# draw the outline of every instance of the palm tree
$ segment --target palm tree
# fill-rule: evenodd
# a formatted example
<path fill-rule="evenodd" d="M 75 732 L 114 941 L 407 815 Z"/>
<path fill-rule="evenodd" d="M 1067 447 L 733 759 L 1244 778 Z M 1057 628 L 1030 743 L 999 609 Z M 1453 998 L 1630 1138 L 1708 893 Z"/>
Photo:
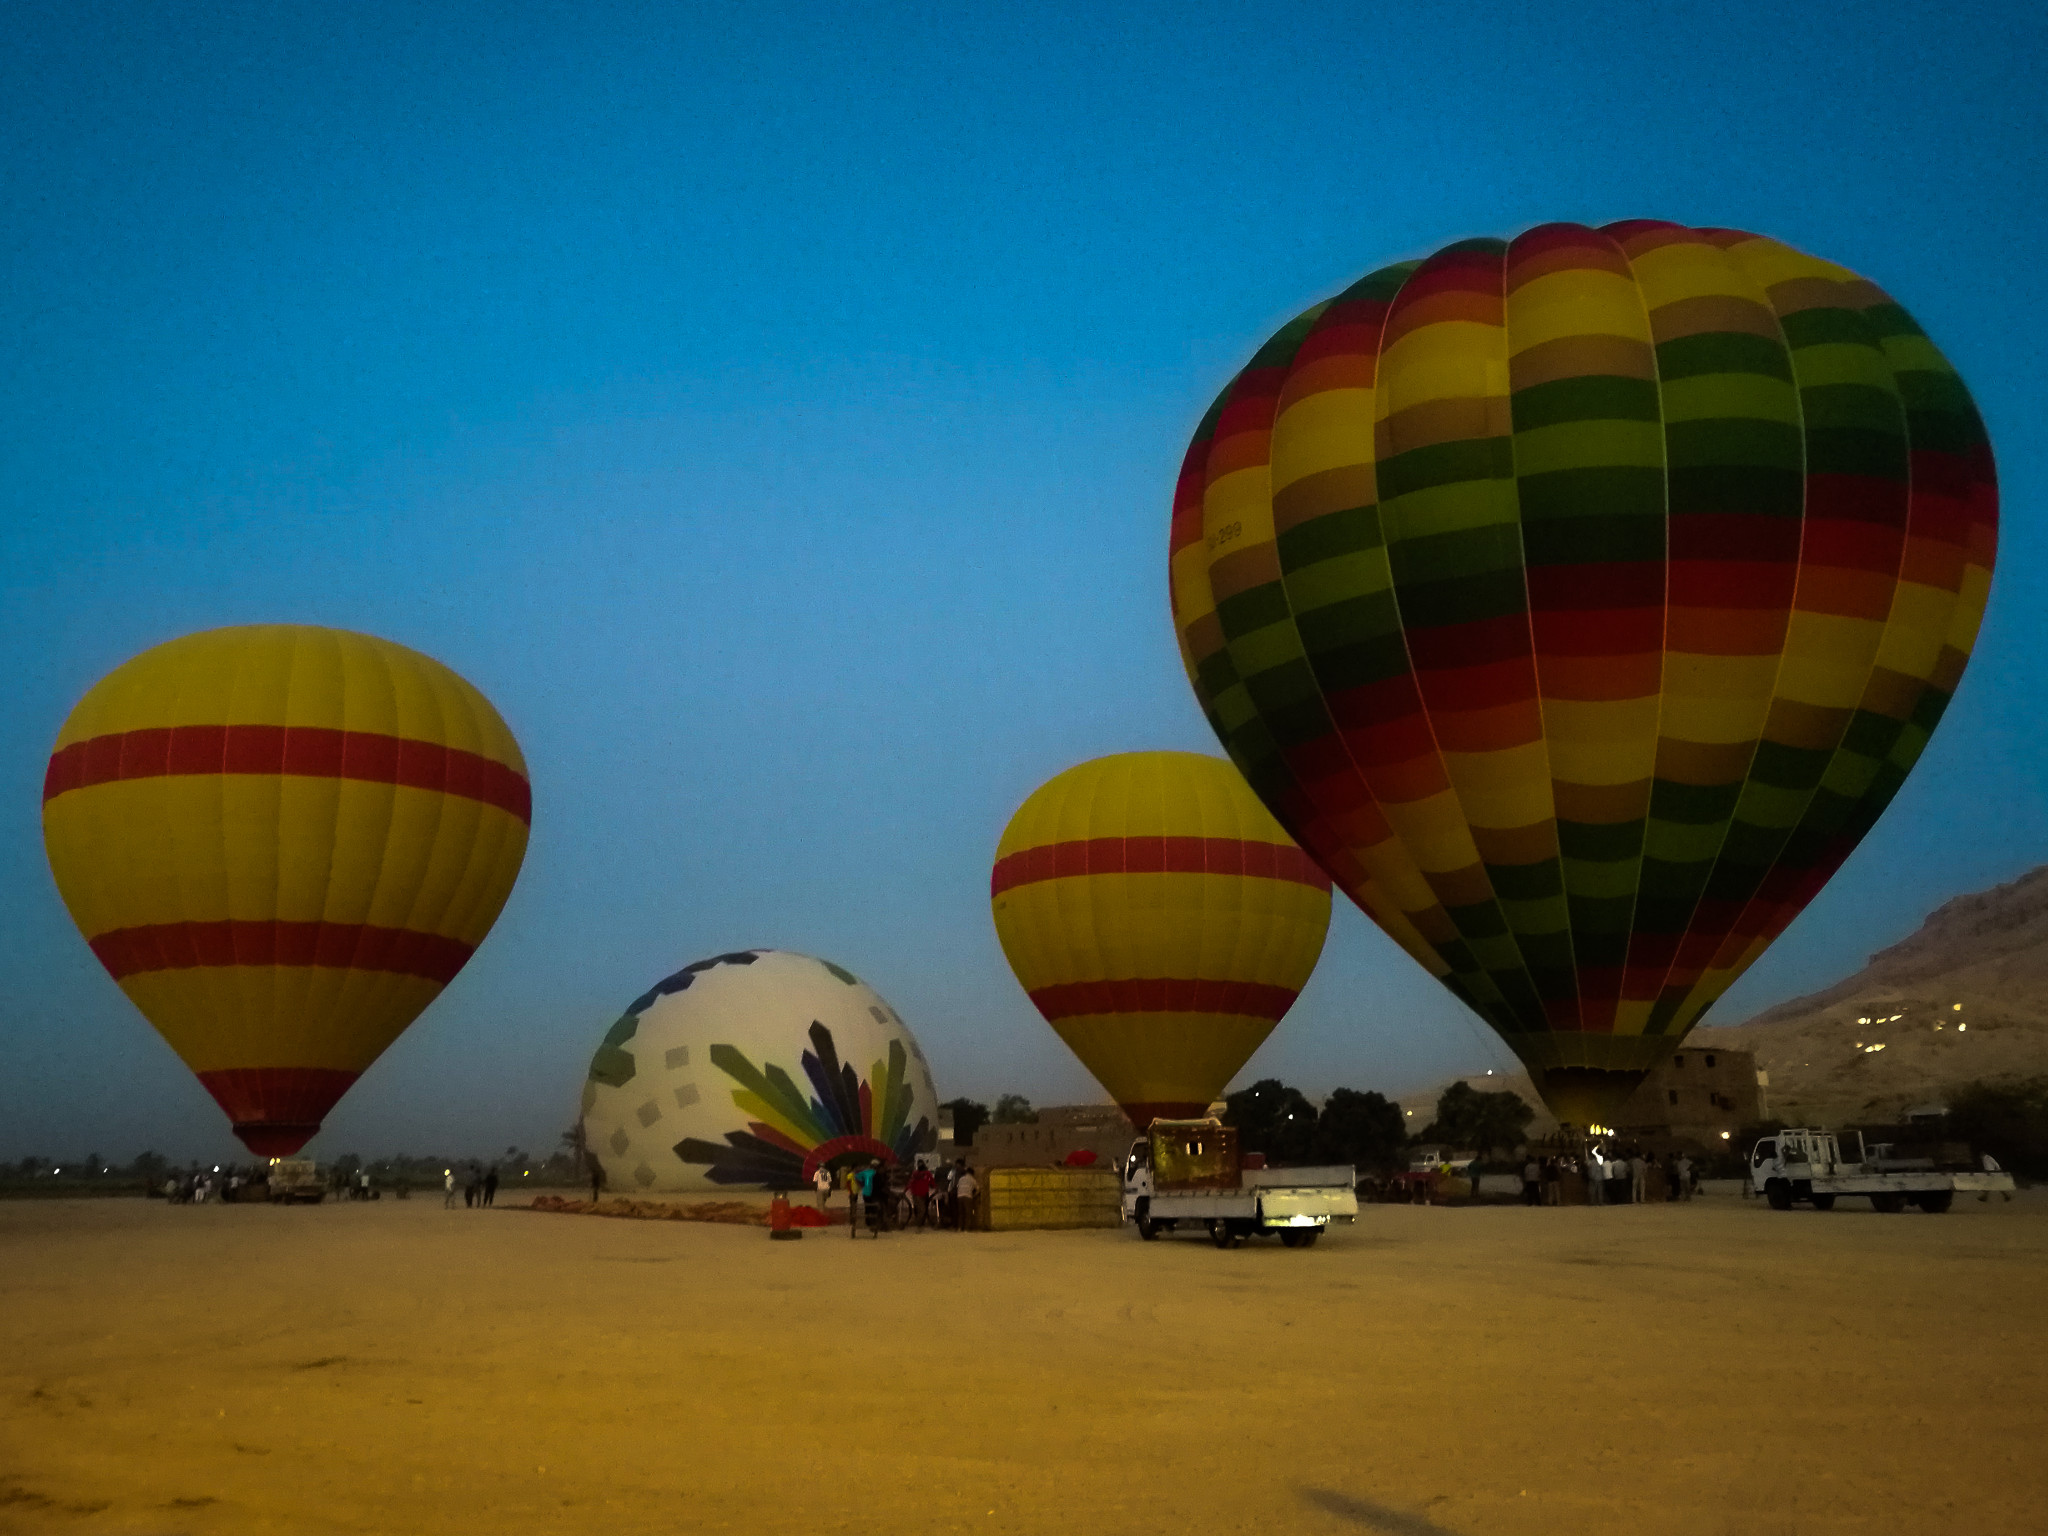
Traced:
<path fill-rule="evenodd" d="M 584 1123 L 581 1118 L 560 1136 L 560 1145 L 572 1155 L 577 1174 L 580 1178 L 585 1173 L 588 1154 Z"/>

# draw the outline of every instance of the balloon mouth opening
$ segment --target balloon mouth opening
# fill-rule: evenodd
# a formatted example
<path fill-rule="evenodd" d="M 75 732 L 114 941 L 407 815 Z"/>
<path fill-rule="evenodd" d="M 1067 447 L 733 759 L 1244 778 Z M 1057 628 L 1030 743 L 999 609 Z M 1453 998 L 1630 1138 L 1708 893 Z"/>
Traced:
<path fill-rule="evenodd" d="M 1189 1101 L 1140 1101 L 1118 1104 L 1134 1128 L 1141 1133 L 1147 1130 L 1154 1120 L 1184 1120 L 1201 1119 L 1207 1114 L 1208 1104 Z"/>
<path fill-rule="evenodd" d="M 1604 1069 L 1581 1067 L 1559 1067 L 1541 1071 L 1536 1082 L 1540 1093 L 1563 1127 L 1584 1131 L 1610 1123 L 1615 1113 L 1629 1098 L 1648 1073 L 1635 1069 Z"/>
<path fill-rule="evenodd" d="M 290 1124 L 255 1122 L 234 1124 L 234 1133 L 250 1152 L 260 1157 L 288 1157 L 299 1151 L 320 1129 L 319 1123 L 305 1124 Z"/>

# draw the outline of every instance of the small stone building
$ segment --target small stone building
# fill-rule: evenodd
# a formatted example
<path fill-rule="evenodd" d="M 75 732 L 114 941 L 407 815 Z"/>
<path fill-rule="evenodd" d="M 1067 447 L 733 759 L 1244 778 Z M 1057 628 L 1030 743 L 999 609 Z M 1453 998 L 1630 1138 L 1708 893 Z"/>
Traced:
<path fill-rule="evenodd" d="M 1721 1146 L 1724 1132 L 1732 1134 L 1762 1119 L 1761 1081 L 1754 1055 L 1748 1051 L 1681 1047 L 1664 1063 L 1650 1073 L 1615 1115 L 1614 1128 L 1624 1135 L 1696 1143 L 1703 1149 Z"/>
<path fill-rule="evenodd" d="M 955 1152 L 979 1168 L 1046 1166 L 1063 1163 L 1070 1153 L 1084 1149 L 1096 1153 L 1096 1167 L 1121 1169 L 1123 1159 L 1137 1133 L 1117 1105 L 1058 1106 L 1040 1109 L 1035 1123 L 1007 1125 L 986 1124 L 976 1131 L 972 1146 Z"/>

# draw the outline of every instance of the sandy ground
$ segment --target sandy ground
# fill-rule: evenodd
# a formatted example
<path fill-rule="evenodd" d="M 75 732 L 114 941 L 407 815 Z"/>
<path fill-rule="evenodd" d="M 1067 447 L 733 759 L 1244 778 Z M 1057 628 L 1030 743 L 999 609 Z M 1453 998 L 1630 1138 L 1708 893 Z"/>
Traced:
<path fill-rule="evenodd" d="M 0 1532 L 67 1533 L 1036 1532 L 1335 1532 L 1704 1536 L 2040 1532 L 2048 1493 L 2048 1197 L 2032 1194 L 1937 1216 L 1770 1211 L 1726 1196 L 1685 1207 L 1544 1210 L 1377 1207 L 1309 1252 L 1262 1244 L 1229 1253 L 1185 1237 L 1146 1246 L 1125 1232 L 897 1235 L 854 1245 L 841 1230 L 775 1245 L 758 1229 L 442 1208 L 438 1199 L 310 1208 L 175 1208 L 139 1201 L 0 1204 Z"/>

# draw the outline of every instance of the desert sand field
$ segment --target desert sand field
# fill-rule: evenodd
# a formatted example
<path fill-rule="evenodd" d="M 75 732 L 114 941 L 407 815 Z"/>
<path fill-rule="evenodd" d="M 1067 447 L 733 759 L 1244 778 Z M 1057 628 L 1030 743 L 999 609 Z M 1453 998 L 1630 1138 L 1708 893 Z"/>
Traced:
<path fill-rule="evenodd" d="M 1946 1215 L 1776 1212 L 1726 1196 L 1677 1207 L 1543 1210 L 1376 1207 L 1308 1252 L 1261 1244 L 1226 1253 L 1187 1236 L 1147 1246 L 1126 1233 L 902 1234 L 852 1244 L 841 1230 L 773 1244 L 761 1229 L 443 1208 L 438 1198 L 310 1208 L 177 1208 L 134 1200 L 0 1205 L 0 1531 L 39 1533 L 468 1533 L 1369 1531 L 1401 1536 L 1694 1536 L 2040 1532 L 2048 1500 L 2048 1198 L 2027 1195 Z"/>

